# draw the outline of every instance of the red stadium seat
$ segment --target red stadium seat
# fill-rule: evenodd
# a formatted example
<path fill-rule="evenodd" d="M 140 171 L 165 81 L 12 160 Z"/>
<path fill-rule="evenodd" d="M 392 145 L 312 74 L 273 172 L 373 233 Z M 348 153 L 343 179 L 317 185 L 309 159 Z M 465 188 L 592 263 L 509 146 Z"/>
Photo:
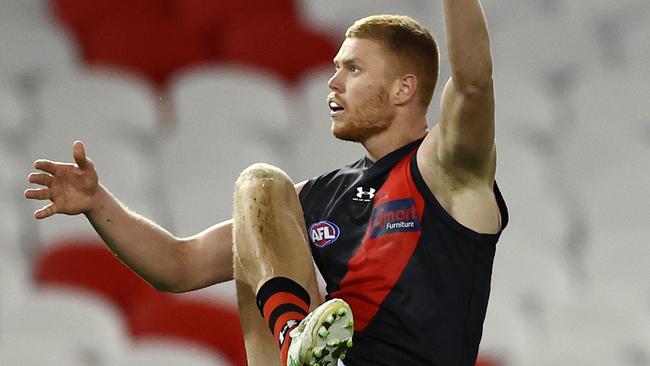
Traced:
<path fill-rule="evenodd" d="M 200 33 L 207 32 L 213 35 L 247 17 L 261 15 L 275 19 L 284 19 L 288 18 L 295 19 L 297 15 L 295 0 L 276 0 L 272 1 L 264 0 L 249 0 L 243 1 L 221 0 L 213 0 L 209 1 L 201 0 L 172 0 L 173 4 L 170 6 L 172 10 L 179 18 L 184 27 Z"/>
<path fill-rule="evenodd" d="M 244 2 L 221 0 L 210 1 L 196 0 L 98 0 L 94 1 L 76 0 L 53 0 L 53 11 L 76 35 L 86 62 L 113 66 L 143 75 L 160 86 L 165 84 L 170 75 L 182 68 L 207 61 L 226 61 L 251 65 L 277 73 L 291 83 L 309 68 L 331 60 L 336 48 L 328 38 L 300 25 L 295 0 L 248 0 Z"/>
<path fill-rule="evenodd" d="M 167 295 L 154 289 L 121 262 L 106 248 L 95 243 L 80 241 L 72 241 L 65 243 L 49 246 L 39 255 L 35 268 L 35 282 L 41 286 L 61 286 L 90 291 L 106 298 L 114 303 L 126 314 L 132 306 L 142 298 L 149 297 L 159 298 Z"/>
<path fill-rule="evenodd" d="M 52 0 L 51 5 L 54 15 L 61 21 L 81 39 L 85 39 L 87 34 L 96 26 L 101 23 L 111 22 L 117 19 L 128 18 L 150 17 L 156 15 L 161 15 L 165 12 L 164 1 L 154 0 L 95 0 L 91 1 L 85 0 Z"/>
<path fill-rule="evenodd" d="M 71 287 L 77 290 L 85 290 L 104 297 L 116 304 L 120 308 L 128 323 L 132 335 L 136 337 L 156 337 L 182 340 L 197 343 L 210 348 L 224 355 L 235 365 L 246 365 L 244 343 L 237 310 L 211 301 L 191 298 L 185 299 L 155 290 L 121 262 L 105 248 L 95 243 L 78 241 L 48 246 L 38 259 L 35 268 L 35 280 L 39 286 Z"/>
<path fill-rule="evenodd" d="M 242 19 L 235 25 L 226 30 L 222 36 L 221 53 L 222 58 L 229 61 L 259 68 L 278 74 L 291 83 L 296 81 L 309 69 L 331 62 L 336 53 L 336 47 L 330 39 L 290 19 L 276 19 L 264 16 Z"/>
<path fill-rule="evenodd" d="M 184 67 L 204 62 L 207 58 L 207 54 L 203 49 L 198 37 L 180 27 L 173 19 L 156 16 L 138 19 L 122 18 L 113 22 L 100 25 L 92 31 L 87 42 L 87 59 L 90 63 L 115 66 L 124 69 L 143 75 L 154 82 L 159 86 L 163 85 L 172 73 Z"/>
<path fill-rule="evenodd" d="M 490 357 L 485 357 L 479 354 L 479 356 L 475 364 L 475 366 L 503 366 L 502 363 L 501 363 L 494 359 Z"/>
<path fill-rule="evenodd" d="M 137 338 L 154 337 L 177 339 L 196 343 L 214 350 L 224 355 L 235 365 L 246 365 L 246 357 L 243 336 L 237 311 L 214 302 L 201 299 L 189 298 L 181 298 L 170 296 L 163 299 L 149 298 L 139 302 L 135 308 L 128 314 L 132 335 Z"/>

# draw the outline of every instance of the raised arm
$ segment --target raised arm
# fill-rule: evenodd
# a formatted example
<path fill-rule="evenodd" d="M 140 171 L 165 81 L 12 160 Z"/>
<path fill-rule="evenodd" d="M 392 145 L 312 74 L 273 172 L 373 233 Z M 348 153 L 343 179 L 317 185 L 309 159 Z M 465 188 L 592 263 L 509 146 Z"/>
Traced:
<path fill-rule="evenodd" d="M 35 218 L 44 219 L 56 214 L 84 214 L 109 248 L 117 257 L 145 280 L 158 290 L 172 292 L 186 292 L 233 279 L 232 226 L 231 220 L 219 223 L 197 234 L 187 238 L 178 238 L 153 222 L 129 210 L 123 205 L 104 187 L 100 184 L 93 162 L 86 155 L 84 145 L 78 141 L 73 144 L 73 157 L 76 164 L 54 162 L 47 160 L 37 160 L 34 167 L 40 171 L 29 174 L 28 181 L 43 187 L 27 189 L 24 196 L 29 199 L 47 200 L 51 202 L 34 213 Z M 296 183 L 296 192 L 300 191 L 306 182 Z"/>
<path fill-rule="evenodd" d="M 215 225 L 195 235 L 185 238 L 178 238 L 153 222 L 127 209 L 100 184 L 93 208 L 84 213 L 92 225 L 113 253 L 123 262 L 154 287 L 162 291 L 175 292 L 185 292 L 227 281 L 232 279 L 232 224 L 230 220 Z"/>
<path fill-rule="evenodd" d="M 47 160 L 37 160 L 34 167 L 40 171 L 29 174 L 28 181 L 43 187 L 26 189 L 25 198 L 51 201 L 48 205 L 36 211 L 34 215 L 38 219 L 44 219 L 58 213 L 71 215 L 84 214 L 113 253 L 122 261 L 154 287 L 162 291 L 183 292 L 203 287 L 232 279 L 232 250 L 231 223 L 227 221 L 216 225 L 198 234 L 188 238 L 177 238 L 159 226 L 143 217 L 127 209 L 100 184 L 92 161 L 86 157 L 84 146 L 80 141 L 73 144 L 73 156 L 76 164 L 54 162 Z"/>
<path fill-rule="evenodd" d="M 461 177 L 468 175 L 483 178 L 493 178 L 493 168 L 495 156 L 494 147 L 494 102 L 491 59 L 488 30 L 479 0 L 443 0 L 448 55 L 451 69 L 451 77 L 444 88 L 441 104 L 441 118 L 438 124 L 435 151 L 443 169 L 452 175 Z"/>

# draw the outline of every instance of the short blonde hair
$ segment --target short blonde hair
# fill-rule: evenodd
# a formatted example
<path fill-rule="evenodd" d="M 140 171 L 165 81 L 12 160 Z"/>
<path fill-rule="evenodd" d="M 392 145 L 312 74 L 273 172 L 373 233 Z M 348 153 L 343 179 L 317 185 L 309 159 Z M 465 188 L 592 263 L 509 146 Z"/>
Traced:
<path fill-rule="evenodd" d="M 358 20 L 346 31 L 345 38 L 357 38 L 374 40 L 382 44 L 399 59 L 405 72 L 412 72 L 416 77 L 418 81 L 420 104 L 426 110 L 430 103 L 437 83 L 439 70 L 439 54 L 437 44 L 431 33 L 418 22 L 410 17 L 399 15 L 375 15 Z"/>

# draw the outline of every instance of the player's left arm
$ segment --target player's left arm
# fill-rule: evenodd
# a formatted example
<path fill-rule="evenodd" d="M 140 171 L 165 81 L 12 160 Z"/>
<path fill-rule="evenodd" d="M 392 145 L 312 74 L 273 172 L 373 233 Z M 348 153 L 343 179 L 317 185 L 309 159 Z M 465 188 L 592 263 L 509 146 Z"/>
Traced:
<path fill-rule="evenodd" d="M 444 0 L 445 31 L 451 72 L 451 76 L 444 89 L 441 102 L 441 118 L 434 132 L 435 136 L 428 136 L 424 143 L 428 144 L 443 170 L 456 178 L 470 177 L 482 179 L 492 179 L 495 156 L 494 139 L 495 132 L 494 119 L 494 99 L 492 73 L 492 62 L 488 31 L 481 5 L 479 0 Z"/>

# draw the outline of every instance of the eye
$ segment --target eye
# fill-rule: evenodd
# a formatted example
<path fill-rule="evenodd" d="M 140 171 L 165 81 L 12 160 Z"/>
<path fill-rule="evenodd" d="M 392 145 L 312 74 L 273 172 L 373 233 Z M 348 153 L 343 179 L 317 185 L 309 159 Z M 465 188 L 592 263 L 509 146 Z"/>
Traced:
<path fill-rule="evenodd" d="M 351 65 L 350 67 L 350 71 L 355 72 L 357 72 L 361 69 L 357 68 L 359 67 L 355 65 Z"/>

